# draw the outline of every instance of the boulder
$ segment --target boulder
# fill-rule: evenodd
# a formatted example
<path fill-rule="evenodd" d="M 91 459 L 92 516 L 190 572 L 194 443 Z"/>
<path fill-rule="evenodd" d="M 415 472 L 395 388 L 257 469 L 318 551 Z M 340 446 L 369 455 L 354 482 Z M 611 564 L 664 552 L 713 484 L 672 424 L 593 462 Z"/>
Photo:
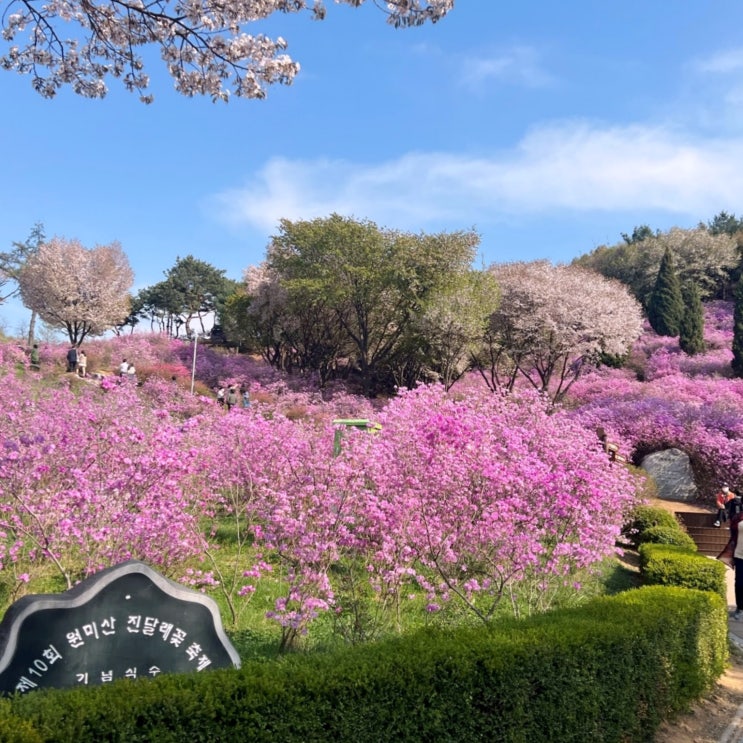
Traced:
<path fill-rule="evenodd" d="M 672 448 L 647 455 L 641 462 L 641 467 L 655 480 L 658 490 L 658 498 L 675 501 L 688 502 L 696 500 L 698 496 L 698 492 L 688 454 L 678 449 Z"/>

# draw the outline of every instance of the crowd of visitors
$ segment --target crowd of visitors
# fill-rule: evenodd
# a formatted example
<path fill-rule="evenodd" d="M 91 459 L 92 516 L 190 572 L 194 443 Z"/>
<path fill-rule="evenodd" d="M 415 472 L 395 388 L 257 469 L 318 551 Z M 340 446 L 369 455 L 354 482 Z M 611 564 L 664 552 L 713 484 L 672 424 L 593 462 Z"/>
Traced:
<path fill-rule="evenodd" d="M 118 375 L 124 380 L 136 384 L 137 382 L 137 374 L 135 365 L 124 358 L 119 366 Z"/>
<path fill-rule="evenodd" d="M 219 406 L 225 407 L 228 411 L 239 404 L 244 408 L 250 407 L 250 397 L 248 389 L 242 386 L 238 392 L 237 385 L 220 385 L 216 390 L 216 399 Z"/>

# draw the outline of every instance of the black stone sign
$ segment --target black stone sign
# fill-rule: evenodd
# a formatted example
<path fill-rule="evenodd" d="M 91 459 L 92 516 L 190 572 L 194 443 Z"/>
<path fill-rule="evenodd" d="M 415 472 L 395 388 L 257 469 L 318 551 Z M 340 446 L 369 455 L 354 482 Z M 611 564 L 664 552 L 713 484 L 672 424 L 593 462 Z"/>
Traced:
<path fill-rule="evenodd" d="M 151 678 L 162 673 L 198 672 L 214 668 L 239 667 L 240 659 L 223 630 L 217 604 L 209 597 L 167 579 L 142 562 L 131 560 L 93 575 L 65 593 L 30 595 L 17 600 L 8 610 L 0 626 L 0 693 L 9 694 L 49 687 L 58 688 L 100 684 L 123 678 Z"/>

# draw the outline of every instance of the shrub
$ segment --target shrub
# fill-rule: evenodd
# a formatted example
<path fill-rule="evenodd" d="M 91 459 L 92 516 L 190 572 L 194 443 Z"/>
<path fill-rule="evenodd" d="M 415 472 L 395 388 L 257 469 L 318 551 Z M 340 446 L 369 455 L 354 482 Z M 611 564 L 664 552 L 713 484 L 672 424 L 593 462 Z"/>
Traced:
<path fill-rule="evenodd" d="M 678 524 L 671 526 L 658 525 L 649 527 L 637 535 L 637 544 L 656 543 L 654 544 L 674 545 L 682 548 L 691 552 L 697 552 L 697 545 L 688 533 L 683 530 Z"/>
<path fill-rule="evenodd" d="M 646 543 L 639 548 L 641 572 L 646 583 L 691 588 L 718 593 L 724 600 L 726 593 L 725 567 L 723 563 L 675 545 Z"/>
<path fill-rule="evenodd" d="M 622 535 L 635 546 L 639 546 L 641 536 L 648 528 L 661 526 L 671 529 L 683 530 L 673 514 L 661 508 L 644 505 L 634 508 L 629 519 L 623 528 Z"/>
<path fill-rule="evenodd" d="M 42 743 L 43 739 L 39 733 L 34 728 L 30 722 L 22 719 L 11 714 L 11 704 L 9 700 L 4 699 L 0 701 L 0 743 Z"/>
<path fill-rule="evenodd" d="M 241 669 L 159 677 L 151 681 L 118 682 L 97 687 L 34 692 L 12 700 L 12 713 L 33 725 L 45 741 L 156 741 L 166 743 L 229 740 L 358 743 L 482 740 L 545 742 L 574 740 L 628 743 L 652 740 L 661 720 L 679 711 L 711 688 L 724 669 L 727 656 L 727 613 L 722 599 L 710 593 L 655 586 L 592 600 L 578 608 L 562 610 L 520 621 L 510 619 L 487 629 L 426 630 L 392 640 L 328 654 L 285 657 L 276 663 L 252 662 Z"/>

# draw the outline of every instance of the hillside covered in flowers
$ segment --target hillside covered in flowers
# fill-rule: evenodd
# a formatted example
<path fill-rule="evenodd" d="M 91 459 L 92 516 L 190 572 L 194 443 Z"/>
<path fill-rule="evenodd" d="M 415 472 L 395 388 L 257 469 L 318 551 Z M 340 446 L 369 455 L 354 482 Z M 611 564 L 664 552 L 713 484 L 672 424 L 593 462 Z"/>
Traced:
<path fill-rule="evenodd" d="M 579 591 L 582 577 L 616 553 L 615 544 L 628 515 L 642 493 L 643 478 L 634 470 L 609 461 L 595 432 L 602 426 L 631 462 L 652 451 L 676 445 L 690 454 L 702 495 L 709 495 L 719 478 L 742 483 L 741 446 L 743 380 L 731 377 L 732 305 L 717 301 L 706 305 L 706 353 L 687 357 L 674 339 L 658 337 L 647 328 L 622 366 L 585 370 L 560 404 L 520 384 L 508 393 L 490 391 L 479 375 L 469 374 L 450 388 L 425 384 L 381 400 L 351 395 L 340 383 L 320 388 L 312 375 L 283 375 L 255 358 L 155 335 L 132 335 L 88 342 L 88 378 L 65 372 L 66 345 L 41 344 L 39 372 L 31 368 L 26 350 L 11 342 L 1 343 L 0 588 L 4 605 L 25 592 L 68 587 L 92 572 L 132 557 L 147 561 L 174 578 L 220 595 L 234 622 L 254 596 L 271 597 L 265 616 L 280 628 L 282 646 L 289 646 L 321 616 L 333 616 L 339 631 L 353 634 L 360 598 L 395 624 L 405 610 L 431 615 L 456 611 L 484 623 L 503 610 L 516 615 L 547 609 L 566 590 Z M 251 405 L 227 410 L 216 403 L 214 389 L 222 384 L 248 388 Z M 340 419 L 373 419 L 376 431 L 342 427 L 340 455 L 333 450 Z M 136 363 L 138 384 L 131 384 L 114 374 L 122 358 Z M 230 528 L 229 550 L 223 537 Z"/>

